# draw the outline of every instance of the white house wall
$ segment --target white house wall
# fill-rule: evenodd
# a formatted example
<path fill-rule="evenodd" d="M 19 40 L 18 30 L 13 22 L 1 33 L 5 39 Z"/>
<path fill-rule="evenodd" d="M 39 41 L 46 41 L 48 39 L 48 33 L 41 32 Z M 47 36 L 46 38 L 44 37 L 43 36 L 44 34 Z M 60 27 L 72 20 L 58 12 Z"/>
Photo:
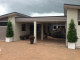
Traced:
<path fill-rule="evenodd" d="M 16 16 L 15 15 L 13 16 L 8 17 L 8 21 L 11 21 L 12 23 L 14 34 L 14 38 L 13 36 L 14 40 L 14 41 L 18 40 L 17 36 L 18 34 L 16 32 L 17 29 L 14 28 L 16 28 L 15 19 Z"/>
<path fill-rule="evenodd" d="M 77 35 L 78 33 L 78 38 L 77 47 L 80 48 L 80 26 L 78 26 L 78 31 Z"/>
<path fill-rule="evenodd" d="M 29 35 L 30 33 L 30 24 L 24 23 L 20 23 L 20 31 L 20 35 L 27 35 L 25 34 Z M 22 24 L 26 24 L 26 31 L 22 31 L 22 25 L 21 27 Z"/>
<path fill-rule="evenodd" d="M 75 26 L 77 30 L 78 33 L 78 9 L 72 9 L 68 8 L 67 11 L 67 33 L 68 31 L 69 25 L 71 21 L 71 19 L 74 19 L 74 22 L 76 26 Z M 76 47 L 80 46 L 80 44 L 79 39 L 76 44 Z M 66 45 L 67 43 L 67 37 L 66 39 Z M 66 33 L 66 35 L 67 35 L 67 34 Z M 77 33 L 77 35 L 78 35 L 78 34 Z"/>
<path fill-rule="evenodd" d="M 17 16 L 12 16 L 8 18 L 8 21 L 11 21 L 13 26 L 14 36 L 14 41 L 20 40 L 20 36 L 28 34 L 30 34 L 29 25 L 30 24 L 25 23 L 26 25 L 26 31 L 21 31 L 21 25 L 24 23 L 19 23 L 15 22 L 15 17 Z"/>

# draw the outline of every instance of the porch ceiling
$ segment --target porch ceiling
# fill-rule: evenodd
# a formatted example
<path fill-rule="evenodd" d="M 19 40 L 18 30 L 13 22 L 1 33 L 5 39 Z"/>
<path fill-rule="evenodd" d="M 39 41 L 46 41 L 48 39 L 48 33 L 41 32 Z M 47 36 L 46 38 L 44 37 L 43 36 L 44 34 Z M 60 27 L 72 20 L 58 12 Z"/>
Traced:
<path fill-rule="evenodd" d="M 66 20 L 66 17 L 62 16 L 57 16 L 55 17 L 34 17 L 26 18 L 22 18 L 20 17 L 16 18 L 16 22 L 35 22 L 33 21 L 42 22 L 66 22 L 67 18 Z"/>

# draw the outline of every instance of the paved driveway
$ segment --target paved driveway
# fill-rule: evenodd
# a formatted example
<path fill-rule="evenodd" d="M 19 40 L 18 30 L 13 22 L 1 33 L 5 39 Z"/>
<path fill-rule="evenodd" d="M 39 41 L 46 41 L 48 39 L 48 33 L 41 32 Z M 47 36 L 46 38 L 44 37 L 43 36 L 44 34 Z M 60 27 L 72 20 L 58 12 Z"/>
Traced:
<path fill-rule="evenodd" d="M 80 49 L 73 50 L 67 49 L 67 48 L 64 43 L 59 41 L 60 40 L 54 41 L 45 40 L 43 41 L 38 41 L 38 43 L 36 44 L 31 45 L 29 42 L 29 40 L 27 41 L 20 41 L 9 43 L 5 43 L 7 42 L 0 41 L 0 47 L 2 50 L 0 53 L 0 60 L 79 60 L 80 58 Z"/>

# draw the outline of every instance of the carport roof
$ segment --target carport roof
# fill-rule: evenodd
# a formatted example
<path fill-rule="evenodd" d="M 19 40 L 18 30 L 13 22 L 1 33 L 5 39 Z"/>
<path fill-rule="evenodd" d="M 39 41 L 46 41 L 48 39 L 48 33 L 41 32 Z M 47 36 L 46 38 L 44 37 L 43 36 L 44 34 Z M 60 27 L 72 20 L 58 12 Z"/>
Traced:
<path fill-rule="evenodd" d="M 16 22 L 31 22 L 35 21 L 40 22 L 66 22 L 67 19 L 66 16 L 47 16 L 49 17 L 46 16 L 44 17 L 32 17 L 26 18 L 18 17 L 16 18 Z"/>

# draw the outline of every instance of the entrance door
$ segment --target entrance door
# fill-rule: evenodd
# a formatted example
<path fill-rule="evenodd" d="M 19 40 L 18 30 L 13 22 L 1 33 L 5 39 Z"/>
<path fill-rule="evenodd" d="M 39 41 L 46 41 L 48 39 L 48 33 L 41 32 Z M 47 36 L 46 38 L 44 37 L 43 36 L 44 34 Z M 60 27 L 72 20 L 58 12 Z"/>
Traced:
<path fill-rule="evenodd" d="M 0 40 L 5 40 L 6 34 L 6 27 L 0 27 Z"/>
<path fill-rule="evenodd" d="M 40 38 L 41 36 L 41 24 L 38 24 L 37 27 L 37 37 Z"/>
<path fill-rule="evenodd" d="M 40 37 L 41 35 L 41 24 L 37 24 L 37 37 Z M 30 34 L 34 34 L 34 25 L 32 24 L 30 24 Z"/>
<path fill-rule="evenodd" d="M 33 34 L 34 34 L 34 25 L 32 24 L 30 24 L 30 35 Z"/>
<path fill-rule="evenodd" d="M 6 36 L 6 34 L 7 22 L 0 22 L 0 40 L 5 40 Z"/>

